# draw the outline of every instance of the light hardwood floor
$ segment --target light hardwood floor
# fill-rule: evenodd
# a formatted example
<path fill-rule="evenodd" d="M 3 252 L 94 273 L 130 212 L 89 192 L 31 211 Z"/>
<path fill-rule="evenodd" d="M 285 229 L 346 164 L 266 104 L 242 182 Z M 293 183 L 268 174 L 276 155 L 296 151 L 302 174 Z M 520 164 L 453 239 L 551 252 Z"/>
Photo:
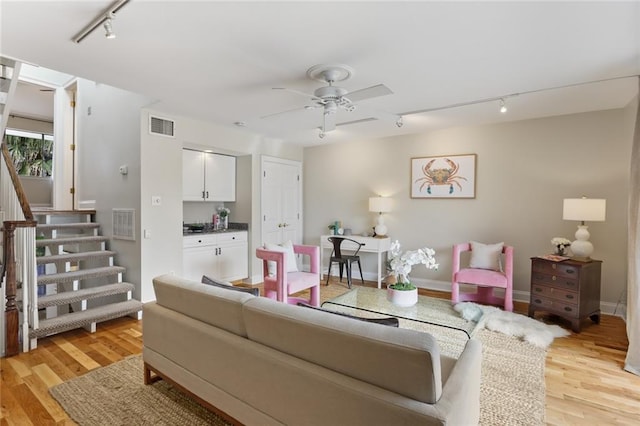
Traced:
<path fill-rule="evenodd" d="M 628 343 L 623 319 L 611 316 L 603 316 L 600 325 L 585 323 L 582 333 L 555 340 L 548 351 L 546 365 L 546 421 L 551 425 L 640 425 L 640 378 L 622 370 Z M 127 317 L 99 324 L 97 333 L 91 334 L 83 330 L 77 330 L 40 340 L 36 350 L 13 357 L 0 359 L 1 380 L 0 385 L 0 425 L 22 425 L 75 424 L 49 394 L 48 388 L 99 367 L 110 364 L 131 355 L 140 353 L 142 346 L 142 322 Z M 421 290 L 421 293 L 436 297 L 449 298 L 449 294 Z M 527 304 L 516 302 L 516 311 L 526 313 Z"/>

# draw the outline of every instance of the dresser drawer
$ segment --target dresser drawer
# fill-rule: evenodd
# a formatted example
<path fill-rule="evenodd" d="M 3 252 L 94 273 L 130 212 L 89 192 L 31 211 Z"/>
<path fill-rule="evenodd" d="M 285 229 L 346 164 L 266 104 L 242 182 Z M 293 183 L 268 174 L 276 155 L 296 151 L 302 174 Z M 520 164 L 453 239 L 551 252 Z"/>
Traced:
<path fill-rule="evenodd" d="M 549 274 L 532 271 L 531 281 L 532 285 L 541 284 L 573 291 L 578 291 L 579 287 L 579 280 L 556 275 L 549 275 Z"/>
<path fill-rule="evenodd" d="M 532 297 L 544 297 L 554 299 L 568 303 L 575 304 L 573 303 L 578 303 L 578 294 L 575 292 L 568 291 L 562 288 L 558 288 L 547 286 L 542 285 L 534 283 L 531 287 L 531 293 Z"/>
<path fill-rule="evenodd" d="M 536 272 L 540 272 L 545 274 L 559 276 L 569 278 L 578 279 L 580 269 L 574 265 L 568 264 L 561 262 L 553 262 L 542 260 L 534 259 L 532 263 L 532 271 Z"/>
<path fill-rule="evenodd" d="M 538 310 L 543 310 L 552 313 L 556 313 L 568 318 L 579 318 L 579 309 L 577 304 L 566 303 L 566 302 L 553 299 L 532 294 L 530 302 L 531 306 Z"/>

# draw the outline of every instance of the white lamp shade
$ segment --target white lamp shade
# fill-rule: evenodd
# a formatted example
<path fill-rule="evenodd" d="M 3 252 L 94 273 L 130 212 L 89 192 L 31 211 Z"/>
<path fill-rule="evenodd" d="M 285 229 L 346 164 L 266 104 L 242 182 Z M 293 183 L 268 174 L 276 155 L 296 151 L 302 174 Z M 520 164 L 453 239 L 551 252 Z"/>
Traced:
<path fill-rule="evenodd" d="M 369 200 L 369 211 L 371 212 L 386 213 L 391 211 L 391 207 L 392 201 L 390 198 L 380 197 L 370 197 Z"/>
<path fill-rule="evenodd" d="M 578 199 L 564 199 L 563 208 L 563 220 L 586 221 L 604 221 L 606 216 L 606 199 L 596 199 L 580 198 Z"/>

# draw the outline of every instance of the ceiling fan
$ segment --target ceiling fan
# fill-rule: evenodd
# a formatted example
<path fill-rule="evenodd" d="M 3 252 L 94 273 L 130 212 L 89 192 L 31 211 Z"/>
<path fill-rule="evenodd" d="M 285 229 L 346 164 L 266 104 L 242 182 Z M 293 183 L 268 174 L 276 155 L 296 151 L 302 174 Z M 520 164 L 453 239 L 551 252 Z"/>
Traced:
<path fill-rule="evenodd" d="M 309 78 L 329 84 L 315 90 L 313 95 L 296 90 L 282 87 L 276 87 L 272 90 L 283 90 L 303 96 L 313 101 L 313 105 L 307 105 L 302 108 L 309 110 L 323 108 L 323 122 L 318 136 L 323 139 L 327 132 L 334 130 L 336 126 L 336 113 L 340 109 L 350 112 L 357 108 L 355 102 L 394 93 L 382 83 L 367 88 L 351 91 L 338 86 L 334 86 L 334 83 L 344 81 L 353 76 L 354 71 L 351 67 L 341 64 L 319 64 L 308 69 L 306 73 Z M 394 116 L 398 127 L 402 127 L 402 117 L 394 114 L 385 113 L 383 114 Z M 261 117 L 266 118 L 299 110 L 300 108 L 293 109 Z"/>

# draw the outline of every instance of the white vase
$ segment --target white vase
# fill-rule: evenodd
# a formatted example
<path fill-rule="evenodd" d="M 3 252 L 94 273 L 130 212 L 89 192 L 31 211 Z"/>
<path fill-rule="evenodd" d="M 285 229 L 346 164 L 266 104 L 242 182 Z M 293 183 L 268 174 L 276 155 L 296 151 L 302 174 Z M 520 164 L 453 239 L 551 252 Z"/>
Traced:
<path fill-rule="evenodd" d="M 388 285 L 387 290 L 387 300 L 388 300 L 395 305 L 403 307 L 407 307 L 412 306 L 416 304 L 418 300 L 418 293 L 417 288 L 410 290 L 396 290 L 389 287 Z"/>

